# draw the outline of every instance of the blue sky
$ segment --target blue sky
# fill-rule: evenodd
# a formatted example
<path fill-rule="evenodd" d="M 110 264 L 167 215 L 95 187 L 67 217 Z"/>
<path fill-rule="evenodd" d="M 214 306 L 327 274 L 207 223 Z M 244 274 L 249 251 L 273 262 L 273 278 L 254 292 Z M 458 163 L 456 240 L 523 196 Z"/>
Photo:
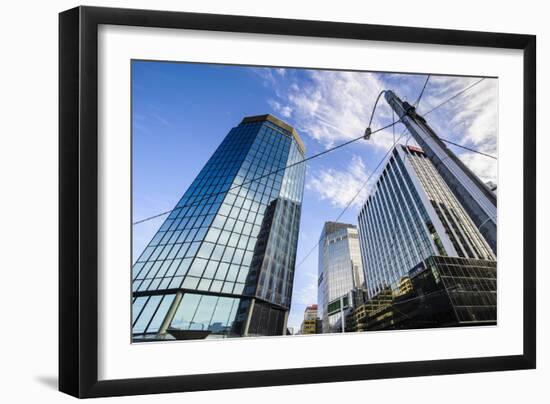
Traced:
<path fill-rule="evenodd" d="M 172 209 L 229 130 L 240 122 L 244 116 L 272 113 L 295 127 L 305 143 L 308 156 L 362 134 L 369 119 L 375 99 L 381 89 L 392 89 L 403 99 L 414 103 L 427 77 L 422 75 L 233 66 L 204 64 L 132 61 L 133 116 L 133 215 L 134 221 Z M 342 210 L 357 192 L 393 142 L 392 128 L 374 134 L 370 141 L 360 141 L 308 162 L 298 249 L 298 263 L 317 242 L 324 222 L 336 219 Z M 498 79 L 486 79 L 467 92 L 428 115 L 428 122 L 440 136 L 475 149 L 496 155 L 498 126 Z M 289 325 L 298 328 L 301 323 L 305 306 L 317 302 L 317 250 L 296 269 Z M 427 111 L 479 79 L 471 77 L 431 76 L 418 109 L 420 113 Z M 496 161 L 477 154 L 454 148 L 462 160 L 483 179 L 496 182 Z M 162 217 L 133 226 L 133 249 L 134 259 L 141 252 L 163 221 Z M 358 210 L 377 178 L 378 171 L 339 221 L 356 224 Z M 372 126 L 373 130 L 392 122 L 392 112 L 382 98 L 376 111 Z M 400 123 L 394 127 L 398 138 L 404 128 Z"/>

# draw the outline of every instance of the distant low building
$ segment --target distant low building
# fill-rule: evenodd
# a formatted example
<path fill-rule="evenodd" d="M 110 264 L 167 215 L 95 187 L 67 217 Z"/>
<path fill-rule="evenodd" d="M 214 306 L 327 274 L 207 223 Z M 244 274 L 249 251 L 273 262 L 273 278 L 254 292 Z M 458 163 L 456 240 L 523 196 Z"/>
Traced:
<path fill-rule="evenodd" d="M 303 334 L 315 334 L 320 333 L 320 321 L 317 315 L 317 304 L 312 304 L 314 305 L 307 306 L 304 312 L 304 319 L 301 326 L 300 333 Z"/>

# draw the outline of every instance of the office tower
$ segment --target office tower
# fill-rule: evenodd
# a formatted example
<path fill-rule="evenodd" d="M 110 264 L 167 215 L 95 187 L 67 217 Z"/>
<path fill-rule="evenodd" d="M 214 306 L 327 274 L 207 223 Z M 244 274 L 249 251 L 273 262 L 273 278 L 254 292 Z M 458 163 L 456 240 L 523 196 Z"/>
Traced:
<path fill-rule="evenodd" d="M 415 108 L 402 100 L 391 91 L 385 91 L 385 98 L 411 134 L 419 146 L 423 148 L 425 154 L 435 167 L 440 176 L 447 184 L 454 195 L 491 248 L 495 256 L 497 253 L 497 195 L 471 171 L 444 143 L 421 115 L 417 114 Z"/>
<path fill-rule="evenodd" d="M 390 158 L 377 182 L 373 191 L 359 213 L 359 228 L 362 258 L 365 271 L 366 283 L 369 299 L 390 287 L 395 297 L 411 292 L 412 285 L 407 280 L 410 271 L 423 263 L 429 256 L 444 256 L 478 260 L 496 260 L 491 248 L 447 184 L 423 151 L 418 147 L 398 145 L 393 151 Z"/>
<path fill-rule="evenodd" d="M 318 307 L 321 320 L 323 333 L 342 331 L 342 325 L 346 323 L 342 321 L 342 316 L 345 310 L 351 306 L 350 292 L 355 288 L 362 288 L 364 284 L 364 277 L 359 246 L 358 233 L 357 227 L 353 225 L 335 222 L 325 222 L 319 243 L 318 282 Z"/>
<path fill-rule="evenodd" d="M 231 129 L 179 201 L 133 266 L 133 341 L 156 339 L 192 339 L 196 338 L 284 334 L 291 300 L 305 171 L 305 163 L 284 169 L 289 165 L 303 160 L 305 151 L 301 139 L 292 127 L 271 115 L 245 117 L 239 125 Z"/>
<path fill-rule="evenodd" d="M 300 333 L 303 334 L 315 334 L 319 331 L 318 326 L 319 320 L 317 314 L 317 305 L 313 304 L 306 307 L 304 311 L 304 318 L 301 326 Z"/>

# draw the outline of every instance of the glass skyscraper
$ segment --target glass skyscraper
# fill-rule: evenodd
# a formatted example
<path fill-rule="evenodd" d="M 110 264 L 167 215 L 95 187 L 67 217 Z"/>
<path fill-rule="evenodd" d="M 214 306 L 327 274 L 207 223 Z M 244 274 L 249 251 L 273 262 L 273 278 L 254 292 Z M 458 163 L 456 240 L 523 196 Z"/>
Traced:
<path fill-rule="evenodd" d="M 284 169 L 289 165 L 303 160 L 305 151 L 301 139 L 292 127 L 271 115 L 245 117 L 237 127 L 232 128 L 169 215 L 133 266 L 133 288 L 132 331 L 134 341 L 154 339 L 193 339 L 197 338 L 285 334 L 293 283 L 305 172 L 305 163 Z"/>
<path fill-rule="evenodd" d="M 350 292 L 355 288 L 362 288 L 364 284 L 364 277 L 361 259 L 357 227 L 349 224 L 334 222 L 326 222 L 322 231 L 319 243 L 318 286 L 318 309 L 322 324 L 322 333 L 335 332 L 341 330 L 342 324 L 342 311 L 351 304 Z"/>
<path fill-rule="evenodd" d="M 393 151 L 373 191 L 359 213 L 359 232 L 368 296 L 371 297 L 388 288 L 398 291 L 404 288 L 409 272 L 431 256 L 461 257 L 466 259 L 489 260 L 496 260 L 491 248 L 437 170 L 419 147 L 399 145 Z"/>

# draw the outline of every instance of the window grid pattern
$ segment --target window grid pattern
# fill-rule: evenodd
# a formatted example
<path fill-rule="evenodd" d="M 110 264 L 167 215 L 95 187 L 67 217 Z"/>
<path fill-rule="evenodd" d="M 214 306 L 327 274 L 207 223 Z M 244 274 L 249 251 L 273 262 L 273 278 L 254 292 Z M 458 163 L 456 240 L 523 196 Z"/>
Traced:
<path fill-rule="evenodd" d="M 426 262 L 426 266 L 436 272 L 448 294 L 459 322 L 465 323 L 485 321 L 494 322 L 497 318 L 497 292 L 496 261 L 453 257 L 446 257 L 432 256 Z"/>
<path fill-rule="evenodd" d="M 436 169 L 423 153 L 409 150 L 407 148 L 406 153 L 420 180 L 429 198 L 431 203 L 438 215 L 458 255 L 462 257 L 493 260 L 495 258 L 490 247 L 477 229 L 475 225 L 458 201 L 444 180 L 438 173 Z"/>
<path fill-rule="evenodd" d="M 305 168 L 302 164 L 255 181 L 255 179 L 276 170 L 283 169 L 291 162 L 299 161 L 303 156 L 296 147 L 292 134 L 266 121 L 242 124 L 231 130 L 200 172 L 133 266 L 133 292 L 161 293 L 178 289 L 203 291 L 211 295 L 218 293 L 226 297 L 242 297 L 254 254 L 258 236 L 267 206 L 283 197 L 294 202 L 292 227 L 286 236 L 290 245 L 287 249 L 288 257 L 284 257 L 286 266 L 278 269 L 276 275 L 284 280 L 285 288 L 288 292 L 288 305 L 292 286 Z M 227 330 L 231 328 L 226 322 L 215 321 L 207 324 L 202 315 L 200 323 L 189 317 L 183 318 L 181 313 L 191 314 L 183 309 L 181 302 L 177 310 L 178 326 L 195 327 L 195 322 L 212 331 L 211 324 L 215 324 L 214 331 Z M 196 300 L 196 313 L 220 305 L 229 305 L 229 300 L 214 304 L 209 298 Z M 143 329 L 135 327 L 140 321 L 136 318 L 134 323 L 134 333 L 144 333 Z M 148 307 L 153 301 L 140 299 L 138 303 Z M 228 312 L 234 316 L 238 305 L 231 301 L 232 310 Z M 290 267 L 293 272 L 289 275 L 283 272 Z M 182 302 L 191 301 L 184 296 Z M 279 298 L 277 302 L 282 303 L 285 299 Z"/>
<path fill-rule="evenodd" d="M 359 232 L 367 289 L 370 298 L 386 288 L 399 289 L 399 283 L 411 268 L 431 255 L 455 255 L 468 258 L 493 260 L 494 256 L 489 247 L 471 220 L 428 158 L 420 151 L 402 145 L 394 150 L 373 191 L 359 213 Z M 437 233 L 435 224 L 441 224 L 440 228 L 445 230 L 443 234 Z M 426 196 L 426 200 L 421 198 L 420 193 Z M 425 200 L 429 201 L 429 206 L 425 206 Z M 449 245 L 449 252 L 444 246 Z"/>
<path fill-rule="evenodd" d="M 396 148 L 392 154 L 377 183 L 373 192 L 361 210 L 358 219 L 363 261 L 365 270 L 366 286 L 370 298 L 390 286 L 397 286 L 401 278 L 406 275 L 409 269 L 431 255 L 444 252 L 441 248 L 437 248 L 435 231 L 428 213 L 419 196 L 418 192 L 410 178 L 410 174 L 402 162 L 403 157 Z"/>
<path fill-rule="evenodd" d="M 329 222 L 325 224 L 320 238 L 319 261 L 318 303 L 319 315 L 322 321 L 323 332 L 334 332 L 341 323 L 341 313 L 336 313 L 329 316 L 328 306 L 335 300 L 350 293 L 355 287 L 364 287 L 364 277 L 359 246 L 358 231 L 356 226 L 340 223 Z"/>

